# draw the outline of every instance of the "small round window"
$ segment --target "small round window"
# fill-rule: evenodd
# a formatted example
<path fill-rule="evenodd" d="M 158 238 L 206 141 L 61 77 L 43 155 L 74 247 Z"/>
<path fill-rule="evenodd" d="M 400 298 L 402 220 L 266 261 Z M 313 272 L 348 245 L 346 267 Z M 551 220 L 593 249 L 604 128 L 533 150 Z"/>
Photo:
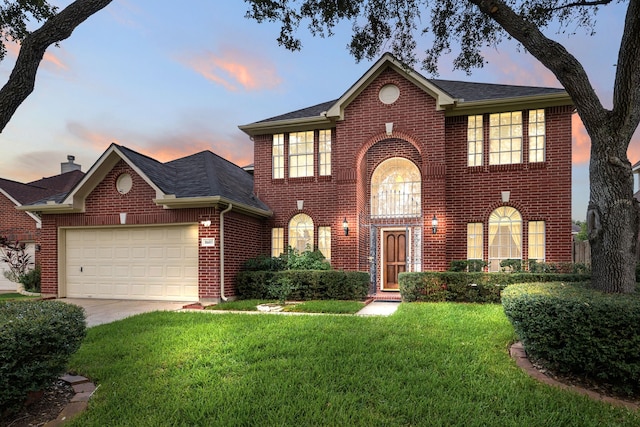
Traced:
<path fill-rule="evenodd" d="M 379 94 L 379 98 L 381 102 L 388 105 L 393 103 L 399 98 L 400 94 L 400 90 L 396 85 L 392 84 L 387 84 L 380 89 Z"/>
<path fill-rule="evenodd" d="M 117 191 L 121 194 L 126 194 L 131 190 L 132 186 L 132 180 L 131 176 L 127 173 L 124 173 L 117 177 L 116 185 Z"/>

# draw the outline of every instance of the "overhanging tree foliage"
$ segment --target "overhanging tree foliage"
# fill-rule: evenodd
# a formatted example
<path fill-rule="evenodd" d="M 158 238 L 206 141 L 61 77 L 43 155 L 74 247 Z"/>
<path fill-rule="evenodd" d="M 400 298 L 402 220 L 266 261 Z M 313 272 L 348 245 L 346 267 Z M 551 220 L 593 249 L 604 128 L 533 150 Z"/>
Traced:
<path fill-rule="evenodd" d="M 75 28 L 92 15 L 107 6 L 113 0 L 78 0 L 70 4 L 59 12 L 45 0 L 5 0 L 0 9 L 0 59 L 4 58 L 6 51 L 4 41 L 15 41 L 21 44 L 20 51 L 14 67 L 7 82 L 0 90 L 0 132 L 3 130 L 21 103 L 33 92 L 37 70 L 47 48 L 69 37 Z M 28 24 L 32 20 L 39 22 L 45 21 L 41 27 L 33 31 L 28 30 Z"/>
<path fill-rule="evenodd" d="M 627 8 L 618 55 L 612 109 L 605 109 L 597 96 L 581 63 L 560 44 L 542 33 L 553 23 L 564 29 L 582 26 L 588 34 L 594 30 L 597 9 L 613 4 L 613 0 L 445 0 L 439 1 L 417 0 L 244 0 L 250 4 L 247 16 L 259 22 L 270 21 L 282 24 L 278 43 L 292 50 L 301 49 L 301 42 L 295 35 L 301 23 L 307 23 L 312 35 L 331 36 L 337 24 L 344 20 L 352 22 L 353 34 L 348 48 L 357 60 L 376 58 L 386 46 L 402 61 L 411 65 L 416 63 L 416 36 L 429 32 L 433 35 L 433 45 L 424 52 L 423 68 L 432 73 L 436 72 L 439 58 L 457 46 L 460 52 L 453 62 L 454 69 L 469 71 L 484 64 L 482 49 L 496 46 L 506 38 L 513 38 L 555 75 L 570 95 L 591 139 L 590 178 L 590 197 L 587 220 L 592 253 L 592 284 L 599 290 L 615 293 L 632 293 L 635 289 L 635 256 L 640 216 L 638 204 L 633 195 L 633 179 L 627 148 L 640 120 L 640 0 L 626 0 Z"/>

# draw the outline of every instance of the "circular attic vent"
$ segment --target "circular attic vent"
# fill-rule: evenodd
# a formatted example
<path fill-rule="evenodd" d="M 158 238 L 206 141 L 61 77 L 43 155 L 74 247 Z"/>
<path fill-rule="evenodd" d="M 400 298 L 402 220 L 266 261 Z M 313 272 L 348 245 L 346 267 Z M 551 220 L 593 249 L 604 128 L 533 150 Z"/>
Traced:
<path fill-rule="evenodd" d="M 398 99 L 400 95 L 400 90 L 396 85 L 392 84 L 387 84 L 380 89 L 379 94 L 379 98 L 381 102 L 387 105 L 394 103 Z"/>
<path fill-rule="evenodd" d="M 132 180 L 131 176 L 127 173 L 122 173 L 124 174 L 119 175 L 117 179 L 116 184 L 117 191 L 121 194 L 126 194 L 131 190 L 132 186 Z"/>

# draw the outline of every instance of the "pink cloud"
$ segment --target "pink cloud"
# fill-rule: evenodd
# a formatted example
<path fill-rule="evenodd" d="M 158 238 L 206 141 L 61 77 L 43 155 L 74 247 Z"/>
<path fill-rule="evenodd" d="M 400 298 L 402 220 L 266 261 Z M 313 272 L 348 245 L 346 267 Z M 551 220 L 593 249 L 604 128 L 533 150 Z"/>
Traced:
<path fill-rule="evenodd" d="M 576 165 L 579 164 L 584 164 L 589 162 L 590 156 L 591 141 L 579 115 L 577 113 L 572 115 L 572 164 Z"/>
<path fill-rule="evenodd" d="M 69 55 L 60 47 L 56 47 L 57 51 L 54 54 L 51 50 L 47 50 L 44 55 L 42 63 L 45 68 L 49 71 L 53 71 L 57 70 L 68 71 L 69 67 L 62 58 Z M 20 45 L 16 42 L 6 41 L 5 44 L 6 49 L 9 56 L 14 58 L 18 56 L 20 49 Z M 59 52 L 60 55 L 55 54 Z"/>
<path fill-rule="evenodd" d="M 281 84 L 282 80 L 278 75 L 274 65 L 267 60 L 261 59 L 254 54 L 245 53 L 230 49 L 224 49 L 221 54 L 206 52 L 180 61 L 207 79 L 226 88 L 230 91 L 237 91 L 240 87 L 247 91 L 251 91 L 274 88 Z"/>
<path fill-rule="evenodd" d="M 161 162 L 166 162 L 207 150 L 212 152 L 240 166 L 244 166 L 253 162 L 253 144 L 244 134 L 220 135 L 208 129 L 193 124 L 175 132 L 162 132 L 158 134 L 147 135 L 129 131 L 117 130 L 118 135 L 108 134 L 102 130 L 90 129 L 78 122 L 71 122 L 66 125 L 69 133 L 80 140 L 83 146 L 89 146 L 99 153 L 94 160 L 113 142 L 141 153 Z"/>
<path fill-rule="evenodd" d="M 518 54 L 510 54 L 493 50 L 483 52 L 486 60 L 490 63 L 486 66 L 492 73 L 502 76 L 497 79 L 502 83 L 509 84 L 531 86 L 561 87 L 554 74 L 533 57 L 529 55 Z"/>

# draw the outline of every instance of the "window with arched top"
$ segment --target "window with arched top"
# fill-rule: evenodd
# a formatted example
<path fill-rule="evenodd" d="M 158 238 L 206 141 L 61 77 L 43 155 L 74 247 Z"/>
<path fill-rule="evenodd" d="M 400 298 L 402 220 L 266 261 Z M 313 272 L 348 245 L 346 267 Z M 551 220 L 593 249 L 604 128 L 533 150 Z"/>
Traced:
<path fill-rule="evenodd" d="M 371 214 L 373 218 L 396 217 L 416 217 L 421 215 L 421 174 L 417 166 L 411 161 L 405 158 L 395 157 L 386 160 L 376 167 L 371 179 Z"/>
<path fill-rule="evenodd" d="M 518 210 L 512 207 L 506 206 L 502 206 L 492 212 L 489 218 L 489 271 L 500 271 L 500 261 L 507 259 L 522 259 L 522 217 Z"/>
<path fill-rule="evenodd" d="M 313 250 L 314 236 L 314 226 L 312 218 L 304 213 L 301 213 L 294 216 L 289 223 L 289 246 L 301 252 L 308 250 Z"/>

